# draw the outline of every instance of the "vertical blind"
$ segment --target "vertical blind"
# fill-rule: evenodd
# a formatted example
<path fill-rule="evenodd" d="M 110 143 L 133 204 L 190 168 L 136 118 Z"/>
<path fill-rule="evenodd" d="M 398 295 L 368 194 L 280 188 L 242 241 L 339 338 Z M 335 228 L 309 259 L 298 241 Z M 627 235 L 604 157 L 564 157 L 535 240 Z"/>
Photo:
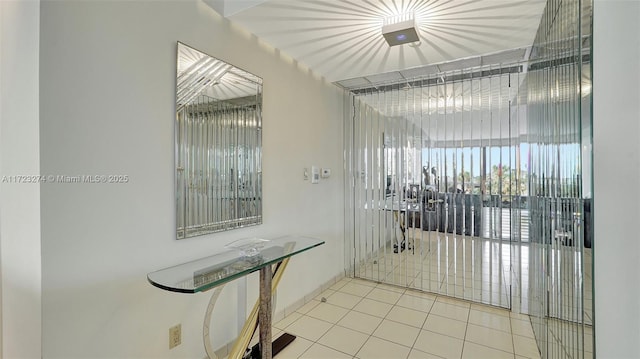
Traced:
<path fill-rule="evenodd" d="M 207 232 L 228 228 L 240 227 L 248 223 L 257 216 L 261 216 L 260 145 L 261 122 L 258 105 L 237 105 L 200 95 L 177 112 L 176 137 L 181 144 L 178 148 L 176 155 L 178 171 L 176 176 L 178 196 L 181 200 L 177 204 L 177 217 L 178 239 L 190 233 Z"/>
<path fill-rule="evenodd" d="M 539 347 L 544 358 L 574 358 L 593 357 L 592 307 L 592 277 L 591 126 L 591 70 L 590 66 L 591 0 L 549 0 L 547 4 L 533 47 L 527 78 L 528 116 L 537 120 L 529 122 L 527 141 L 530 145 L 531 187 L 531 222 L 535 240 L 531 248 L 531 284 L 528 295 L 533 327 Z"/>
<path fill-rule="evenodd" d="M 526 240 L 528 223 L 522 221 L 523 205 L 522 198 L 527 192 L 527 184 L 520 165 L 520 139 L 526 124 L 517 94 L 523 78 L 521 63 L 470 69 L 436 74 L 422 79 L 353 90 L 348 99 L 347 118 L 345 132 L 348 150 L 346 171 L 350 174 L 347 186 L 348 238 L 352 238 L 348 267 L 352 269 L 355 276 L 505 307 L 511 307 L 511 242 L 522 240 L 523 228 Z"/>

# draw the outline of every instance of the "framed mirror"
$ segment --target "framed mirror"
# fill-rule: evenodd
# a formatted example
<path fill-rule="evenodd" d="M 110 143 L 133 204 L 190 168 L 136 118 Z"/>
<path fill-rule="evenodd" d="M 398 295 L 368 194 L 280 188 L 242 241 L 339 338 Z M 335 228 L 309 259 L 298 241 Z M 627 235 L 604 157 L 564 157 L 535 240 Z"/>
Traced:
<path fill-rule="evenodd" d="M 180 239 L 262 223 L 261 140 L 262 79 L 237 67 L 178 42 L 177 47 L 176 116 L 175 141 L 175 152 L 176 214 L 177 238 Z"/>

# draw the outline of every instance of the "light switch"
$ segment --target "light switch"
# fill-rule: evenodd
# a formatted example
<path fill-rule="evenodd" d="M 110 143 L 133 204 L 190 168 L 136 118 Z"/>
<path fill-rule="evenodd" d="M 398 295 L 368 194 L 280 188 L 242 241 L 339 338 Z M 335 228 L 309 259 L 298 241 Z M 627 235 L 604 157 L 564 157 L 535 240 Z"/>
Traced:
<path fill-rule="evenodd" d="M 320 171 L 319 167 L 315 166 L 312 166 L 311 169 L 311 183 L 313 184 L 317 184 L 319 183 L 320 175 Z"/>

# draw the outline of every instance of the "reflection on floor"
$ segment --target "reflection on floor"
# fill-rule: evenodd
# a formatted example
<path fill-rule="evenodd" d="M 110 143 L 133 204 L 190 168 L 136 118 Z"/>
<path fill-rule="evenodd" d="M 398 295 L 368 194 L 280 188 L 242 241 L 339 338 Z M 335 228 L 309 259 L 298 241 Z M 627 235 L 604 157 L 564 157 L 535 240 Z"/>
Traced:
<path fill-rule="evenodd" d="M 592 304 L 591 249 L 578 249 L 556 243 L 550 247 L 532 243 L 512 243 L 498 239 L 488 239 L 409 228 L 403 252 L 395 253 L 393 243 L 360 243 L 361 247 L 356 249 L 361 260 L 356 264 L 355 273 L 356 277 L 448 296 L 510 309 L 515 313 L 531 314 L 542 346 L 544 341 L 549 341 L 550 351 L 560 346 L 569 355 L 582 344 L 582 339 L 576 339 L 569 331 L 580 332 L 584 322 L 585 350 L 585 356 L 589 358 L 592 339 L 591 322 Z M 529 272 L 530 268 L 541 268 L 543 264 L 549 267 L 549 283 L 534 282 L 534 276 Z M 551 302 L 548 308 L 541 305 L 543 295 L 549 295 Z M 577 250 L 584 250 L 584 266 L 578 254 Z M 584 286 L 584 299 L 579 289 L 581 281 Z M 549 294 L 542 288 L 549 288 Z M 547 317 L 559 319 L 555 321 Z"/>
<path fill-rule="evenodd" d="M 530 300 L 522 302 L 529 305 L 529 311 L 539 347 L 544 348 L 547 358 L 584 358 L 588 359 L 593 357 L 592 299 L 592 249 L 584 249 L 584 274 L 578 270 L 582 256 L 577 256 L 575 247 L 558 246 L 544 251 L 532 244 L 531 249 L 546 254 L 549 258 L 549 290 L 536 293 L 535 288 L 541 284 L 531 284 L 528 290 Z M 547 308 L 540 305 L 540 295 L 548 295 L 550 304 Z M 579 294 L 581 280 L 584 287 L 584 295 Z"/>
<path fill-rule="evenodd" d="M 411 358 L 540 358 L 529 317 L 502 309 L 453 298 L 424 293 L 419 291 L 381 284 L 365 280 L 344 278 L 309 302 L 274 325 L 274 335 L 284 331 L 298 336 L 293 343 L 277 355 L 275 359 L 298 358 L 320 358 L 324 359 L 355 358 L 363 359 L 378 358 L 390 359 Z"/>
<path fill-rule="evenodd" d="M 356 269 L 356 277 L 412 288 L 506 308 L 510 307 L 510 288 L 511 276 L 509 263 L 510 257 L 510 243 L 499 240 L 487 240 L 479 238 L 410 229 L 407 233 L 406 249 L 400 253 L 393 253 L 393 243 L 387 242 L 379 250 L 371 251 Z M 372 244 L 369 248 L 376 248 Z"/>

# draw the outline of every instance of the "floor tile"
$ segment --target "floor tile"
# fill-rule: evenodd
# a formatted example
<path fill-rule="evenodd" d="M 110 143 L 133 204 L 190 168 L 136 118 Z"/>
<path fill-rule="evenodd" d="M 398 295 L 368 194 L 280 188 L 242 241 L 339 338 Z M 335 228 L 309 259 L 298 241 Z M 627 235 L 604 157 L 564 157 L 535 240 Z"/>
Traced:
<path fill-rule="evenodd" d="M 463 348 L 462 359 L 514 359 L 514 354 L 502 351 L 492 348 L 466 341 Z"/>
<path fill-rule="evenodd" d="M 357 353 L 370 336 L 347 328 L 339 326 L 334 326 L 318 340 L 318 343 L 347 354 L 354 355 Z"/>
<path fill-rule="evenodd" d="M 372 288 L 377 286 L 377 283 L 374 281 L 363 279 L 354 278 L 351 283 L 356 284 L 367 286 Z"/>
<path fill-rule="evenodd" d="M 441 359 L 441 357 L 418 350 L 414 348 L 414 349 L 411 350 L 407 359 Z"/>
<path fill-rule="evenodd" d="M 531 338 L 535 338 L 531 323 L 529 319 L 525 320 L 520 320 L 511 318 L 511 326 L 513 335 L 518 335 Z"/>
<path fill-rule="evenodd" d="M 335 293 L 336 293 L 336 291 L 331 289 L 328 289 L 315 296 L 313 299 L 320 301 L 323 299 L 321 298 L 327 298 Z"/>
<path fill-rule="evenodd" d="M 387 313 L 386 319 L 394 321 L 408 325 L 419 328 L 422 328 L 428 314 L 424 312 L 403 307 L 398 306 L 394 306 L 388 314 Z"/>
<path fill-rule="evenodd" d="M 467 323 L 453 319 L 439 316 L 434 314 L 429 314 L 429 315 L 425 322 L 423 329 L 430 331 L 464 340 L 466 331 Z"/>
<path fill-rule="evenodd" d="M 298 319 L 302 317 L 302 314 L 295 312 L 287 316 L 282 320 L 273 324 L 274 327 L 282 330 L 286 328 L 286 327 L 294 322 Z"/>
<path fill-rule="evenodd" d="M 392 305 L 365 298 L 353 308 L 353 310 L 376 316 L 383 318 L 388 314 L 392 307 Z"/>
<path fill-rule="evenodd" d="M 509 333 L 511 332 L 511 321 L 509 317 L 492 313 L 493 312 L 482 311 L 471 309 L 469 315 L 468 323 L 470 323 L 489 328 L 503 331 Z"/>
<path fill-rule="evenodd" d="M 340 319 L 346 315 L 349 310 L 338 306 L 326 303 L 320 303 L 306 314 L 306 315 L 332 323 L 337 323 Z"/>
<path fill-rule="evenodd" d="M 342 307 L 348 309 L 352 309 L 356 304 L 362 300 L 362 297 L 357 296 L 350 294 L 337 291 L 329 297 L 327 297 L 327 303 Z"/>
<path fill-rule="evenodd" d="M 341 288 L 338 290 L 341 292 L 350 294 L 362 297 L 365 297 L 372 289 L 373 291 L 373 287 L 353 282 L 350 282 L 345 285 Z"/>
<path fill-rule="evenodd" d="M 403 294 L 406 290 L 406 289 L 402 287 L 394 286 L 382 283 L 378 283 L 376 286 L 376 288 L 378 288 L 390 291 L 401 293 Z"/>
<path fill-rule="evenodd" d="M 321 302 L 316 300 L 311 300 L 311 301 L 307 303 L 301 307 L 296 310 L 296 312 L 303 314 L 305 314 L 311 310 Z"/>
<path fill-rule="evenodd" d="M 370 337 L 357 354 L 356 357 L 360 359 L 387 359 L 406 358 L 410 352 L 410 348 L 388 341 L 374 337 Z"/>
<path fill-rule="evenodd" d="M 411 295 L 405 294 L 400 297 L 396 304 L 396 305 L 410 309 L 422 311 L 428 313 L 431 309 L 433 305 L 434 301 L 428 298 L 424 298 Z"/>
<path fill-rule="evenodd" d="M 535 339 L 521 336 L 517 335 L 513 335 L 513 342 L 514 346 L 515 354 L 518 355 L 529 358 L 540 358 L 540 355 Z"/>
<path fill-rule="evenodd" d="M 461 357 L 463 346 L 463 340 L 425 330 L 422 330 L 419 335 L 414 346 L 414 348 L 424 352 L 436 355 L 445 358 L 454 358 L 458 359 Z"/>
<path fill-rule="evenodd" d="M 329 359 L 327 358 L 336 359 L 351 359 L 353 356 L 338 351 L 320 344 L 315 343 L 306 351 L 298 358 L 303 359 Z"/>
<path fill-rule="evenodd" d="M 373 333 L 383 319 L 378 317 L 367 314 L 354 311 L 350 311 L 336 324 L 341 326 L 361 332 L 369 335 Z"/>
<path fill-rule="evenodd" d="M 393 273 L 386 276 L 385 281 L 385 282 L 390 283 L 401 286 L 410 286 L 413 282 L 414 278 L 410 277 L 409 278 L 405 272 L 398 273 L 398 271 L 394 271 Z"/>
<path fill-rule="evenodd" d="M 307 316 L 303 316 L 284 329 L 291 334 L 302 337 L 315 342 L 323 335 L 333 326 L 331 323 Z"/>
<path fill-rule="evenodd" d="M 508 309 L 498 308 L 491 306 L 481 304 L 471 303 L 471 309 L 474 310 L 491 313 L 494 314 L 508 317 L 510 316 L 510 312 Z"/>
<path fill-rule="evenodd" d="M 514 352 L 513 346 L 513 342 L 511 334 L 502 331 L 479 326 L 472 324 L 468 324 L 465 340 L 468 341 L 500 350 L 512 353 Z"/>
<path fill-rule="evenodd" d="M 350 282 L 351 282 L 352 279 L 348 278 L 343 278 L 337 282 L 330 287 L 330 289 L 335 290 L 337 290 L 336 291 L 340 289 L 345 285 Z"/>
<path fill-rule="evenodd" d="M 379 288 L 375 288 L 367 294 L 366 298 L 371 299 L 390 304 L 395 304 L 402 295 L 402 293 L 400 293 Z"/>
<path fill-rule="evenodd" d="M 300 358 L 367 358 L 457 358 L 540 358 L 532 330 L 531 317 L 516 312 L 481 304 L 370 281 L 342 279 L 318 295 L 311 301 L 274 324 L 274 336 L 282 329 L 299 337 L 275 359 Z M 470 293 L 478 296 L 468 298 L 489 302 L 493 299 L 502 300 L 501 296 L 490 293 Z M 402 256 L 395 256 L 390 262 L 412 269 L 412 262 L 404 263 Z M 585 328 L 585 342 L 591 343 L 590 331 Z M 585 352 L 586 357 L 590 358 L 593 354 Z M 322 297 L 327 298 L 326 302 L 319 302 Z"/>
<path fill-rule="evenodd" d="M 514 312 L 509 312 L 509 316 L 514 319 L 523 320 L 529 321 L 530 320 L 528 315 L 520 313 Z"/>
<path fill-rule="evenodd" d="M 388 340 L 401 345 L 409 347 L 412 347 L 421 329 L 404 324 L 384 319 L 372 335 L 382 339 Z"/>
<path fill-rule="evenodd" d="M 430 312 L 431 314 L 435 314 L 441 316 L 462 321 L 467 322 L 470 309 L 451 304 L 440 302 L 435 302 Z"/>
<path fill-rule="evenodd" d="M 446 297 L 442 296 L 438 296 L 436 300 L 436 302 L 445 303 L 454 305 L 466 308 L 470 308 L 470 303 L 453 298 Z"/>
<path fill-rule="evenodd" d="M 295 340 L 286 347 L 273 358 L 278 359 L 296 359 L 300 357 L 300 355 L 313 345 L 313 342 L 301 337 L 296 337 Z"/>
<path fill-rule="evenodd" d="M 412 287 L 417 289 L 418 290 L 430 291 L 434 292 L 439 291 L 439 290 L 441 286 L 441 281 L 431 280 L 432 281 L 426 280 L 422 280 L 421 282 L 418 278 Z M 436 297 L 435 295 L 431 298 L 434 302 Z M 413 293 L 410 295 L 414 295 Z"/>
<path fill-rule="evenodd" d="M 590 351 L 594 350 L 593 349 L 593 334 L 592 327 L 585 327 L 584 332 L 584 342 L 585 350 Z"/>

